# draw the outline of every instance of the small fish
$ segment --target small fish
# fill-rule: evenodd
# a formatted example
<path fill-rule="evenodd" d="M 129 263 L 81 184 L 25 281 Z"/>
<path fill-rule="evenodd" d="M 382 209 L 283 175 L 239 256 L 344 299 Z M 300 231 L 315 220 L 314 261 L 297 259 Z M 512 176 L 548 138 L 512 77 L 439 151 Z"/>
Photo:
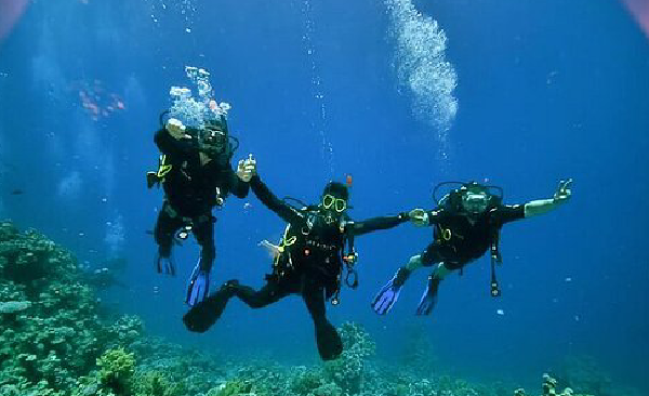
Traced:
<path fill-rule="evenodd" d="M 23 193 L 25 192 L 21 189 L 17 188 L 13 190 L 12 190 L 10 194 L 16 196 L 25 194 Z"/>

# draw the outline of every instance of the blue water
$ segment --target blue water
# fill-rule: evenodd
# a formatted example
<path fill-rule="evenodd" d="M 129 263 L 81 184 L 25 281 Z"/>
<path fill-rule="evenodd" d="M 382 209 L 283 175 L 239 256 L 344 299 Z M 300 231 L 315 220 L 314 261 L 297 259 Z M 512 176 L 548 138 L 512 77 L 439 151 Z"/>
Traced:
<path fill-rule="evenodd" d="M 317 360 L 310 319 L 300 299 L 292 298 L 257 312 L 234 301 L 218 325 L 207 335 L 188 334 L 181 323 L 185 283 L 199 252 L 193 241 L 176 250 L 180 276 L 171 280 L 155 274 L 152 264 L 155 246 L 150 235 L 162 197 L 161 190 L 146 190 L 144 173 L 156 167 L 158 153 L 152 139 L 158 124 L 158 114 L 169 106 L 169 87 L 186 84 L 185 65 L 209 68 L 217 99 L 231 103 L 230 128 L 242 140 L 236 159 L 254 153 L 262 177 L 276 193 L 315 202 L 327 180 L 353 175 L 352 218 L 359 219 L 421 207 L 432 208 L 431 187 L 443 180 L 486 180 L 504 187 L 508 204 L 551 197 L 560 179 L 574 178 L 574 196 L 569 204 L 548 215 L 506 226 L 501 244 L 505 263 L 499 274 L 504 296 L 495 300 L 488 296 L 488 262 L 485 258 L 444 282 L 434 316 L 422 318 L 412 316 L 428 272 L 422 270 L 412 278 L 391 315 L 379 318 L 369 308 L 369 300 L 396 269 L 430 242 L 430 230 L 407 225 L 359 239 L 361 285 L 357 291 L 343 290 L 341 307 L 328 309 L 332 322 L 359 321 L 375 336 L 382 358 L 397 355 L 413 322 L 425 327 L 441 360 L 439 369 L 479 380 L 503 379 L 531 383 L 569 354 L 591 355 L 619 382 L 647 390 L 649 343 L 649 263 L 646 251 L 649 181 L 646 153 L 649 148 L 649 41 L 620 2 L 610 0 L 536 1 L 437 0 L 413 2 L 418 11 L 436 20 L 448 39 L 444 55 L 457 76 L 457 115 L 442 107 L 437 118 L 449 117 L 447 125 L 416 109 L 417 95 L 399 80 L 398 67 L 408 61 L 397 50 L 396 23 L 383 2 L 374 0 L 201 1 L 84 1 L 30 2 L 20 21 L 0 45 L 0 214 L 24 227 L 35 227 L 75 252 L 83 265 L 100 268 L 108 257 L 126 257 L 129 265 L 121 278 L 127 287 L 105 291 L 102 300 L 124 312 L 142 315 L 151 333 L 231 354 L 270 354 L 283 361 L 305 363 Z M 251 194 L 245 201 L 231 197 L 223 211 L 217 213 L 215 284 L 234 277 L 259 287 L 271 261 L 257 244 L 261 239 L 278 240 L 285 225 Z M 80 91 L 97 93 L 98 114 L 84 107 Z"/>

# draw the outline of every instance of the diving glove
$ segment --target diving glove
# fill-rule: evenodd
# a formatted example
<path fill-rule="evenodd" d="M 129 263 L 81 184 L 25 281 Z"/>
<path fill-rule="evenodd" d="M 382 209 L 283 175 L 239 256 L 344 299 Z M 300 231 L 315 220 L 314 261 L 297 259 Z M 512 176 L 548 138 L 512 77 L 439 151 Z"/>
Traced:
<path fill-rule="evenodd" d="M 435 278 L 431 275 L 428 282 L 427 286 L 422 296 L 416 311 L 416 315 L 429 315 L 433 309 L 436 304 L 437 300 L 437 293 L 440 280 Z"/>
<path fill-rule="evenodd" d="M 191 276 L 190 276 L 185 303 L 190 306 L 193 306 L 205 299 L 209 292 L 210 272 L 201 268 L 201 261 L 200 259 L 193 271 Z"/>
<path fill-rule="evenodd" d="M 410 271 L 405 267 L 401 267 L 390 281 L 388 281 L 375 297 L 371 305 L 373 310 L 379 315 L 383 315 L 387 314 L 398 299 L 401 289 L 403 285 L 410 275 Z"/>
<path fill-rule="evenodd" d="M 157 254 L 155 260 L 156 269 L 158 273 L 168 275 L 175 276 L 176 272 L 175 270 L 175 266 L 170 256 L 162 256 L 159 254 Z"/>

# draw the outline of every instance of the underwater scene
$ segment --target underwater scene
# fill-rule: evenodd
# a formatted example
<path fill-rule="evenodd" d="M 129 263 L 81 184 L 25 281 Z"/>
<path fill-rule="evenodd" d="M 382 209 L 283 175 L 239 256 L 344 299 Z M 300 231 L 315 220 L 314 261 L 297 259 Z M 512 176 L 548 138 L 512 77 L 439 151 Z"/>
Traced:
<path fill-rule="evenodd" d="M 0 396 L 649 396 L 649 204 L 649 0 L 0 0 Z"/>

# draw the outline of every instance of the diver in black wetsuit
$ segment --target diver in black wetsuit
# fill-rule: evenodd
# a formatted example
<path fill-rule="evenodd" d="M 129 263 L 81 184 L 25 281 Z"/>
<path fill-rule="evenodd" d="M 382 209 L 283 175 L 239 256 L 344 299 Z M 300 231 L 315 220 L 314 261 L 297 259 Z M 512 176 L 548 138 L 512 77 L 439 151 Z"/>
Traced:
<path fill-rule="evenodd" d="M 386 315 L 397 300 L 402 287 L 412 272 L 423 266 L 435 266 L 428 279 L 428 283 L 416 311 L 417 315 L 429 315 L 437 301 L 437 292 L 441 280 L 453 270 L 462 270 L 464 266 L 477 259 L 490 249 L 492 262 L 491 271 L 491 294 L 495 297 L 499 296 L 500 292 L 495 275 L 495 264 L 502 262 L 498 247 L 498 242 L 500 230 L 504 224 L 520 219 L 548 212 L 568 201 L 571 196 L 571 179 L 561 182 L 552 199 L 530 201 L 523 205 L 515 205 L 511 206 L 502 204 L 502 189 L 484 186 L 474 182 L 464 184 L 439 201 L 436 210 L 427 212 L 422 209 L 416 209 L 410 213 L 413 221 L 417 226 L 434 226 L 433 242 L 419 255 L 411 257 L 407 265 L 400 268 L 392 279 L 381 289 L 372 302 L 372 307 L 377 314 Z M 499 195 L 491 193 L 494 188 L 501 190 Z"/>
<path fill-rule="evenodd" d="M 347 284 L 356 283 L 353 267 L 356 257 L 353 247 L 353 237 L 377 230 L 391 228 L 409 220 L 409 213 L 404 213 L 390 217 L 378 217 L 362 222 L 354 222 L 345 214 L 348 198 L 348 188 L 341 183 L 331 182 L 325 186 L 319 205 L 305 207 L 298 209 L 277 198 L 255 174 L 250 183 L 253 191 L 263 204 L 280 216 L 288 225 L 276 251 L 272 274 L 267 275 L 267 284 L 257 291 L 234 280 L 225 283 L 221 289 L 190 310 L 184 317 L 185 324 L 190 331 L 203 332 L 209 329 L 221 315 L 229 299 L 235 295 L 252 308 L 260 308 L 273 303 L 290 294 L 301 294 L 314 323 L 318 350 L 322 360 L 336 359 L 342 352 L 342 342 L 335 328 L 326 317 L 325 301 L 329 300 L 337 305 L 344 263 L 348 268 Z M 349 247 L 345 253 L 345 244 Z"/>
<path fill-rule="evenodd" d="M 175 275 L 175 268 L 171 256 L 173 238 L 186 239 L 190 231 L 194 234 L 201 248 L 200 259 L 191 276 L 187 292 L 186 303 L 191 306 L 202 300 L 208 294 L 210 273 L 216 253 L 213 232 L 215 219 L 212 214 L 212 209 L 216 206 L 222 206 L 229 192 L 240 198 L 246 197 L 249 190 L 249 180 L 251 175 L 243 171 L 243 159 L 240 163 L 236 174 L 229 163 L 235 148 L 230 142 L 225 117 L 221 118 L 207 122 L 202 130 L 186 127 L 179 120 L 171 118 L 155 135 L 155 141 L 162 154 L 158 171 L 147 173 L 147 181 L 149 188 L 156 184 L 162 184 L 165 194 L 163 205 L 158 217 L 154 233 L 155 239 L 159 247 L 155 263 L 158 272 Z"/>

